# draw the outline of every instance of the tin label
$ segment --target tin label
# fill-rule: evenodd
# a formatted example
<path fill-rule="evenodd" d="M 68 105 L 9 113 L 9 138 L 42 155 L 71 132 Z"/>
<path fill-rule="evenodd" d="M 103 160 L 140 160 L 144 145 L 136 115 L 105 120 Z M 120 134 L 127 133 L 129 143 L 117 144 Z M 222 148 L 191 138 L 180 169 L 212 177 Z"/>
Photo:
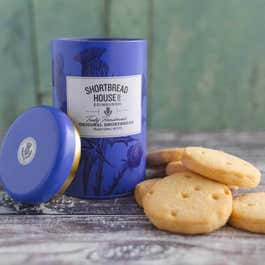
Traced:
<path fill-rule="evenodd" d="M 131 76 L 109 77 L 85 77 L 67 76 L 66 91 L 67 89 L 67 114 L 71 117 L 78 127 L 81 136 L 89 138 L 97 138 L 118 137 L 141 133 L 141 106 L 142 84 L 142 79 L 141 75 L 135 75 Z"/>

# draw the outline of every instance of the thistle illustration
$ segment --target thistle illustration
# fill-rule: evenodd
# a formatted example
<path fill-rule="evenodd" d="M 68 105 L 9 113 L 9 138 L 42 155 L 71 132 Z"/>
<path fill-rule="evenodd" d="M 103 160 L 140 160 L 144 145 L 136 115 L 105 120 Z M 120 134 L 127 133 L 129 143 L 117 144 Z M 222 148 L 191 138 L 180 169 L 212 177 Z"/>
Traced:
<path fill-rule="evenodd" d="M 53 86 L 55 90 L 55 93 L 60 100 L 62 100 L 62 102 L 56 102 L 57 107 L 58 107 L 64 111 L 66 111 L 66 92 L 65 94 L 66 86 L 66 76 L 64 70 L 64 59 L 63 55 L 59 53 L 59 54 L 56 55 L 52 62 L 53 72 Z"/>
<path fill-rule="evenodd" d="M 82 139 L 82 162 L 84 162 L 83 175 L 83 191 L 84 195 L 88 195 L 90 176 L 93 165 L 97 164 L 97 178 L 96 185 L 94 188 L 94 194 L 100 194 L 101 190 L 102 183 L 103 177 L 103 167 L 104 163 L 110 164 L 106 159 L 104 153 L 106 145 L 105 141 L 100 139 L 94 140 L 88 139 L 84 138 L 86 139 Z M 73 59 L 81 64 L 81 76 L 91 76 L 95 77 L 100 76 L 107 76 L 108 72 L 108 65 L 100 58 L 107 49 L 98 47 L 92 47 L 94 48 L 89 48 L 82 51 L 73 58 Z"/>
<path fill-rule="evenodd" d="M 102 195 L 103 192 L 106 195 L 111 195 L 114 191 L 127 171 L 136 168 L 140 165 L 143 154 L 143 150 L 141 144 L 134 138 L 130 136 L 120 137 L 94 139 L 82 138 L 82 150 L 81 163 L 83 172 L 82 173 L 82 177 L 83 193 L 85 196 L 90 195 Z M 98 77 L 109 76 L 109 67 L 102 58 L 101 58 L 107 49 L 100 47 L 94 47 L 83 50 L 73 58 L 73 59 L 81 64 L 81 76 Z M 113 148 L 115 144 L 125 145 L 127 149 L 127 158 L 123 160 L 121 168 L 117 176 L 114 177 L 109 190 L 107 191 L 103 190 L 104 178 L 104 171 L 105 165 L 114 168 L 114 165 L 111 164 L 106 157 L 106 151 L 108 147 Z M 105 116 L 109 116 L 113 113 L 109 106 L 105 108 Z M 95 166 L 96 168 L 95 182 L 91 183 L 92 173 Z M 130 146 L 131 142 L 134 144 Z"/>
<path fill-rule="evenodd" d="M 103 176 L 102 177 L 103 164 L 105 163 L 112 167 L 111 163 L 105 158 L 104 151 L 104 143 L 100 139 L 98 140 L 84 139 L 83 137 L 82 142 L 82 152 L 81 156 L 82 158 L 81 163 L 84 163 L 83 172 L 83 191 L 84 195 L 88 195 L 88 190 L 90 183 L 89 184 L 90 176 L 93 165 L 98 164 L 97 177 L 98 179 L 96 187 L 94 187 L 95 194 L 99 193 L 101 189 L 101 185 Z"/>
<path fill-rule="evenodd" d="M 102 56 L 106 49 L 104 48 L 90 48 L 81 52 L 77 55 L 73 59 L 81 64 L 81 75 L 84 76 L 95 76 L 93 77 L 102 76 L 107 76 L 109 68 L 107 64 L 100 58 Z"/>
<path fill-rule="evenodd" d="M 141 145 L 138 141 L 137 143 L 129 147 L 129 148 L 127 151 L 127 159 L 125 160 L 122 168 L 116 177 L 115 177 L 113 182 L 108 193 L 108 195 L 114 194 L 113 193 L 115 189 L 118 185 L 124 175 L 127 171 L 128 170 L 132 170 L 135 168 L 139 167 L 143 154 L 143 150 Z"/>

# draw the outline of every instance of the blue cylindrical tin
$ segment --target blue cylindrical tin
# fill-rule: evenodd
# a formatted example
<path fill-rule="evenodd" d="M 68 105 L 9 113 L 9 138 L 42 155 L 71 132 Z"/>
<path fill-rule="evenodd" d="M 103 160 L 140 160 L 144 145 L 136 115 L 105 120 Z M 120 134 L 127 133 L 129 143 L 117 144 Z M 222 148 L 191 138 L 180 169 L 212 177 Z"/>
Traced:
<path fill-rule="evenodd" d="M 65 194 L 83 198 L 113 198 L 130 194 L 133 190 L 136 184 L 144 178 L 145 168 L 146 138 L 146 120 L 147 60 L 147 44 L 145 39 L 97 39 L 75 38 L 52 39 L 53 104 L 68 114 L 75 123 L 81 136 L 82 148 L 81 161 L 75 178 Z"/>

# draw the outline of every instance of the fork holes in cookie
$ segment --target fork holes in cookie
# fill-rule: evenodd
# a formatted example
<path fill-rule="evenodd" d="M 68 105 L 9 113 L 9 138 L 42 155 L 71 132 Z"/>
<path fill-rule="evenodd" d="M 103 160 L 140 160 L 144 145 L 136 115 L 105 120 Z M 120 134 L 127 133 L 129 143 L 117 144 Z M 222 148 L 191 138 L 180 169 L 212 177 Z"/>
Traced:
<path fill-rule="evenodd" d="M 252 203 L 248 203 L 249 208 L 250 207 L 255 205 Z"/>
<path fill-rule="evenodd" d="M 185 199 L 189 198 L 189 194 L 187 193 L 181 193 L 182 198 Z"/>
<path fill-rule="evenodd" d="M 155 192 L 152 191 L 149 191 L 148 194 L 151 195 Z"/>
<path fill-rule="evenodd" d="M 224 194 L 226 195 L 230 195 L 230 193 L 228 189 L 224 189 Z"/>
<path fill-rule="evenodd" d="M 171 216 L 176 217 L 177 215 L 177 211 L 176 210 L 172 210 L 171 212 Z"/>
<path fill-rule="evenodd" d="M 194 189 L 196 191 L 200 191 L 201 189 L 199 186 L 195 186 Z"/>
<path fill-rule="evenodd" d="M 189 179 L 192 178 L 191 176 L 187 175 L 184 176 Z"/>
<path fill-rule="evenodd" d="M 212 194 L 212 199 L 217 200 L 219 199 L 219 195 L 215 194 Z"/>
<path fill-rule="evenodd" d="M 232 164 L 232 163 L 228 161 L 227 160 L 226 165 L 231 166 Z"/>

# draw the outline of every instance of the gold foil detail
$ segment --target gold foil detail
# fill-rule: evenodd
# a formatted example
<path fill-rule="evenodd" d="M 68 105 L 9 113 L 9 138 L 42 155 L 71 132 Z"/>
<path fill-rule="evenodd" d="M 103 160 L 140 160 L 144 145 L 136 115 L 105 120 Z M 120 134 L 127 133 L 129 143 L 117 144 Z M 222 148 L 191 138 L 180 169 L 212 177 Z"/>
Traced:
<path fill-rule="evenodd" d="M 74 125 L 75 143 L 75 151 L 74 158 L 70 172 L 63 185 L 59 191 L 50 199 L 52 200 L 56 199 L 60 196 L 63 195 L 66 190 L 69 186 L 73 180 L 79 164 L 81 155 L 81 142 L 79 133 L 75 126 Z"/>

